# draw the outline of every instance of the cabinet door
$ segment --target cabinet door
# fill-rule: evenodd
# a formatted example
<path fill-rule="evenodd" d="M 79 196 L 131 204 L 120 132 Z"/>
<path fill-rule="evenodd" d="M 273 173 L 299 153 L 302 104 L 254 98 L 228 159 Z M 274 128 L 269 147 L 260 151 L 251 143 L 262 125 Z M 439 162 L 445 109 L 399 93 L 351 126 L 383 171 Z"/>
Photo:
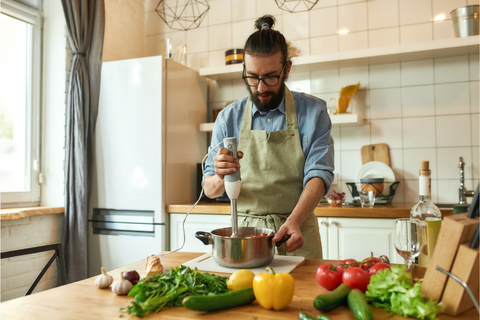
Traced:
<path fill-rule="evenodd" d="M 394 238 L 393 233 L 394 223 L 394 219 L 343 218 L 330 218 L 329 219 L 328 233 L 329 249 L 329 259 L 337 259 L 341 260 L 351 258 L 358 260 L 362 260 L 370 256 L 371 252 L 377 257 L 381 255 L 387 255 L 392 263 L 404 263 L 403 259 L 397 254 L 394 245 Z"/>
<path fill-rule="evenodd" d="M 205 245 L 194 236 L 197 231 L 204 231 L 209 232 L 215 229 L 221 228 L 230 227 L 230 215 L 189 214 L 185 223 L 185 244 L 180 251 L 191 252 L 211 252 L 211 245 Z M 178 214 L 172 213 L 170 216 L 170 250 L 172 251 L 181 247 L 183 243 L 184 237 L 183 222 L 185 218 L 186 214 Z"/>
<path fill-rule="evenodd" d="M 321 239 L 322 249 L 323 259 L 330 259 L 329 255 L 328 244 L 328 218 L 322 217 L 318 218 L 316 219 L 318 219 L 319 229 Z"/>

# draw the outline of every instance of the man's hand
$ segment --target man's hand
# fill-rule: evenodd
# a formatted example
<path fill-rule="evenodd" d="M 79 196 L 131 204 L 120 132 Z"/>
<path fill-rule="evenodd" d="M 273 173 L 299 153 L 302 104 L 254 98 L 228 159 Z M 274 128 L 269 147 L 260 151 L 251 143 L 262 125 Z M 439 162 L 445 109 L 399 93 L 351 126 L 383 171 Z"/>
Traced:
<path fill-rule="evenodd" d="M 303 236 L 300 230 L 300 226 L 294 222 L 287 220 L 280 228 L 272 240 L 274 242 L 280 241 L 284 236 L 289 235 L 292 237 L 285 242 L 287 250 L 289 253 L 294 251 L 303 247 L 305 241 Z"/>
<path fill-rule="evenodd" d="M 214 159 L 215 175 L 212 175 L 205 178 L 203 188 L 204 186 L 204 191 L 207 196 L 212 199 L 221 196 L 225 192 L 224 181 L 224 175 L 231 174 L 240 168 L 239 162 L 236 158 L 232 156 L 232 152 L 226 148 L 221 147 L 218 152 Z M 238 151 L 238 157 L 239 159 L 243 158 L 243 152 Z"/>
<path fill-rule="evenodd" d="M 240 169 L 239 161 L 235 158 L 230 150 L 224 147 L 221 147 L 216 155 L 213 160 L 214 160 L 215 174 L 223 181 L 224 176 L 236 172 L 236 170 Z M 243 153 L 240 151 L 238 151 L 238 157 L 240 160 L 243 156 Z"/>

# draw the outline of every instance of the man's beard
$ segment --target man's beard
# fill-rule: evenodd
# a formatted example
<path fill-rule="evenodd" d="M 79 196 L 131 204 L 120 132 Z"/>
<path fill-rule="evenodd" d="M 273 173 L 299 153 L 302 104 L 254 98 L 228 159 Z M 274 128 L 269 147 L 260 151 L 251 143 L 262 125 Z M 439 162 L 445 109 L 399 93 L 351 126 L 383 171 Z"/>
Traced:
<path fill-rule="evenodd" d="M 271 94 L 272 96 L 269 102 L 264 102 L 259 99 L 258 96 L 260 93 L 253 94 L 251 89 L 249 86 L 248 88 L 250 95 L 251 98 L 254 103 L 260 111 L 265 112 L 269 112 L 269 111 L 277 108 L 280 104 L 283 99 L 285 90 L 285 84 L 283 81 L 282 83 L 278 92 L 279 93 L 276 93 L 272 91 L 268 91 L 261 93 L 264 94 Z"/>

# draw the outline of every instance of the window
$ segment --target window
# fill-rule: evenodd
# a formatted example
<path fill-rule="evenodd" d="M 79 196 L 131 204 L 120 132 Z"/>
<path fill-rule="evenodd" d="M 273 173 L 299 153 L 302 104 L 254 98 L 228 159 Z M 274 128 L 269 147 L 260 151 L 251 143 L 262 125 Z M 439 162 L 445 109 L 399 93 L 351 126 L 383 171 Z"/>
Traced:
<path fill-rule="evenodd" d="M 1 0 L 0 29 L 0 170 L 0 186 L 2 207 L 17 205 L 39 205 L 40 193 L 40 186 L 38 181 L 39 165 L 39 153 L 40 133 L 39 129 L 40 103 L 40 59 L 41 21 L 39 3 L 8 0 Z"/>

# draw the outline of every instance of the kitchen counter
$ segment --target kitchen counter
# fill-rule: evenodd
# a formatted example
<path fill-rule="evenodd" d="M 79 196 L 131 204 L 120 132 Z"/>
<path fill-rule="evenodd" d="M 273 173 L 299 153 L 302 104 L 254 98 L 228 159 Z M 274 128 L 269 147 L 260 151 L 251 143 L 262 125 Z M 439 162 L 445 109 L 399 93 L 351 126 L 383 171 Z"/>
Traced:
<path fill-rule="evenodd" d="M 390 218 L 394 219 L 399 218 L 406 218 L 410 217 L 410 210 L 415 203 L 396 204 L 386 205 L 379 205 L 372 208 L 363 208 L 359 206 L 331 206 L 326 203 L 321 203 L 316 208 L 314 212 L 317 217 L 334 217 L 357 218 Z M 231 214 L 230 207 L 230 203 L 213 202 L 203 201 L 198 204 L 190 213 L 209 214 Z M 193 204 L 177 204 L 167 205 L 166 210 L 169 213 L 187 213 L 191 208 Z M 453 209 L 445 209 L 441 208 L 442 216 L 453 215 Z"/>
<path fill-rule="evenodd" d="M 113 319 L 118 320 L 120 315 L 119 309 L 126 307 L 132 298 L 125 296 L 117 296 L 109 289 L 99 289 L 94 285 L 95 277 L 87 279 L 38 293 L 4 302 L 1 305 L 1 318 L 10 320 L 19 319 L 63 319 Z M 328 260 L 307 259 L 291 272 L 295 282 L 295 292 L 293 300 L 285 310 L 281 311 L 265 310 L 255 302 L 246 306 L 209 313 L 198 312 L 189 310 L 183 307 L 176 307 L 166 308 L 158 313 L 149 315 L 144 319 L 239 319 L 243 320 L 252 319 L 298 319 L 299 308 L 308 313 L 315 316 L 320 313 L 313 308 L 313 301 L 316 296 L 328 291 L 319 286 L 314 279 L 318 265 Z M 166 271 L 171 267 L 180 265 L 203 254 L 197 253 L 178 252 L 160 258 Z M 327 313 L 332 320 L 353 320 L 354 318 L 347 306 L 341 306 Z M 137 270 L 141 276 L 145 277 L 145 265 L 143 260 L 109 272 L 118 281 L 120 272 L 133 269 Z M 385 312 L 385 309 L 372 308 L 375 319 L 396 320 L 405 318 L 397 315 L 393 316 Z M 477 318 L 479 317 L 474 308 L 456 317 L 440 315 L 441 320 L 456 319 L 462 320 Z M 126 319 L 140 319 L 131 315 L 122 317 Z M 229 276 L 229 274 L 217 273 L 220 275 Z"/>

